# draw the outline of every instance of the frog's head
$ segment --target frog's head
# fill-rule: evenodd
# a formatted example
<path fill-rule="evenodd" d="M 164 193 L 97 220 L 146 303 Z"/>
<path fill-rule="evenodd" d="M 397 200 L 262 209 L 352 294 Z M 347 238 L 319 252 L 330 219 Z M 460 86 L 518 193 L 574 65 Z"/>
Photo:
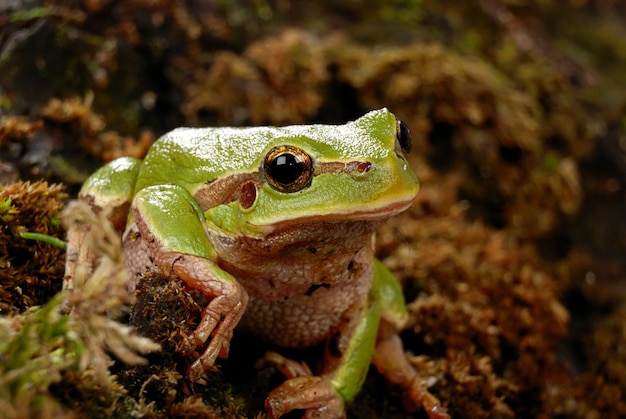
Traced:
<path fill-rule="evenodd" d="M 385 108 L 370 112 L 357 120 L 343 125 L 311 125 L 276 128 L 257 129 L 255 143 L 263 142 L 263 150 L 254 164 L 255 170 L 217 179 L 222 184 L 200 189 L 194 195 L 214 225 L 224 232 L 249 235 L 270 231 L 278 227 L 292 226 L 318 220 L 379 220 L 406 210 L 415 199 L 419 187 L 417 179 L 406 159 L 411 143 L 409 129 Z M 228 190 L 231 202 L 214 205 L 222 198 L 216 198 L 214 190 Z"/>

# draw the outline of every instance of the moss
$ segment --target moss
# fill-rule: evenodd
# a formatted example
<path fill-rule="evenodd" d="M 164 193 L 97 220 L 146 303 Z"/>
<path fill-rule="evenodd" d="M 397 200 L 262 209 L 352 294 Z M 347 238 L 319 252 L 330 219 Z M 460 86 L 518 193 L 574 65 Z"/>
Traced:
<path fill-rule="evenodd" d="M 16 142 L 31 134 L 42 126 L 42 121 L 30 121 L 24 117 L 16 116 L 2 116 L 0 119 L 0 148 L 6 148 L 10 142 Z"/>
<path fill-rule="evenodd" d="M 624 349 L 626 309 L 622 306 L 601 322 L 600 327 L 594 330 L 589 339 L 582 343 L 584 351 L 584 355 L 589 362 L 589 367 L 579 381 L 579 387 L 575 389 L 578 394 L 593 392 L 594 397 L 580 404 L 579 409 L 597 417 L 619 417 L 626 414 L 625 390 L 626 386 L 626 355 Z"/>
<path fill-rule="evenodd" d="M 409 305 L 412 320 L 410 326 L 415 334 L 408 340 L 407 349 L 420 356 L 413 363 L 426 381 L 430 377 L 438 377 L 430 390 L 442 400 L 455 400 L 447 406 L 455 417 L 488 417 L 496 412 L 507 417 L 518 415 L 536 416 L 552 403 L 553 394 L 546 383 L 555 376 L 562 380 L 560 367 L 555 362 L 558 341 L 566 334 L 569 315 L 558 299 L 559 283 L 532 248 L 520 243 L 513 233 L 494 230 L 480 223 L 469 223 L 463 206 L 456 203 L 455 190 L 462 183 L 456 174 L 435 180 L 428 169 L 422 168 L 423 189 L 413 210 L 392 220 L 382 228 L 378 237 L 378 250 L 385 262 L 403 282 L 409 296 L 415 295 Z"/>
<path fill-rule="evenodd" d="M 131 137 L 123 137 L 115 132 L 108 131 L 104 132 L 105 123 L 100 115 L 93 111 L 92 107 L 93 95 L 89 94 L 84 98 L 74 97 L 63 100 L 52 98 L 41 111 L 41 115 L 48 124 L 79 137 L 79 147 L 85 152 L 104 161 L 109 161 L 122 156 L 129 156 L 143 158 L 154 139 L 150 133 L 144 132 L 136 140 Z"/>
<path fill-rule="evenodd" d="M 223 124 L 228 121 L 237 125 L 244 124 L 272 124 L 301 123 L 311 118 L 317 113 L 323 102 L 324 87 L 329 77 L 324 51 L 319 39 L 302 31 L 291 30 L 283 32 L 280 36 L 268 38 L 250 45 L 240 57 L 228 52 L 218 53 L 208 71 L 198 71 L 194 76 L 195 81 L 186 90 L 188 97 L 184 108 L 187 118 L 197 125 L 199 121 L 198 113 L 214 115 L 208 122 L 214 124 Z"/>
<path fill-rule="evenodd" d="M 163 351 L 150 357 L 149 365 L 135 367 L 121 371 L 120 376 L 132 395 L 140 399 L 153 400 L 156 408 L 160 411 L 176 417 L 199 414 L 194 412 L 206 412 L 210 405 L 218 418 L 218 412 L 230 412 L 228 417 L 234 417 L 245 405 L 243 396 L 234 394 L 232 386 L 218 370 L 208 371 L 205 385 L 195 385 L 185 381 L 186 368 L 197 359 L 198 353 L 193 353 L 186 358 L 177 354 L 178 348 L 183 344 L 183 340 L 197 327 L 203 307 L 186 290 L 183 282 L 174 278 L 167 278 L 149 272 L 139 283 L 136 290 L 137 298 L 131 309 L 130 324 L 142 335 L 150 338 L 161 345 Z M 195 296 L 201 300 L 205 297 Z"/>
<path fill-rule="evenodd" d="M 67 196 L 62 185 L 49 185 L 46 181 L 32 183 L 28 182 L 20 182 L 6 186 L 0 185 L 0 222 L 4 226 L 0 231 L 0 313 L 5 314 L 21 312 L 32 306 L 43 304 L 61 289 L 61 280 L 64 270 L 64 251 L 54 246 L 37 241 L 23 239 L 20 234 L 24 232 L 33 232 L 62 238 L 64 233 L 61 225 L 60 212 Z"/>
<path fill-rule="evenodd" d="M 621 2 L 407 1 L 365 1 L 296 3 L 252 1 L 192 3 L 154 1 L 66 3 L 51 0 L 31 10 L 0 9 L 0 113 L 0 170 L 4 184 L 47 175 L 78 185 L 88 171 L 85 156 L 106 161 L 122 154 L 141 156 L 154 138 L 143 126 L 158 134 L 180 125 L 213 124 L 227 125 L 346 121 L 371 108 L 387 106 L 411 127 L 415 143 L 412 163 L 424 187 L 414 211 L 380 231 L 377 251 L 403 280 L 414 319 L 403 337 L 426 384 L 459 416 L 624 416 L 620 345 L 624 273 L 624 178 L 626 163 L 623 152 L 625 93 L 623 63 L 626 49 L 620 17 L 626 10 Z M 172 307 L 146 313 L 143 322 L 167 350 L 142 367 L 113 366 L 129 393 L 106 390 L 91 372 L 62 370 L 60 381 L 33 406 L 28 398 L 11 399 L 12 407 L 39 414 L 98 415 L 109 404 L 114 415 L 139 414 L 158 417 L 194 415 L 206 408 L 213 386 L 221 388 L 216 410 L 237 416 L 239 407 L 228 408 L 230 375 L 215 374 L 211 386 L 188 398 L 179 389 L 185 360 L 173 359 L 176 325 L 156 323 L 151 315 L 167 313 Z M 44 213 L 48 205 L 61 209 L 62 191 L 43 196 L 55 186 L 2 186 L 2 194 L 13 187 L 15 198 L 1 200 L 0 261 L 0 310 L 15 313 L 8 323 L 22 324 L 28 306 L 46 303 L 59 288 L 63 274 L 61 250 L 16 238 L 23 229 L 61 236 Z M 377 374 L 370 374 L 361 401 L 351 412 L 404 415 L 393 396 L 380 397 Z M 169 283 L 154 299 L 193 308 L 168 297 L 177 284 Z M 272 388 L 247 374 L 247 389 L 262 393 Z M 567 340 L 565 317 L 559 298 L 567 304 L 573 318 Z M 171 314 L 184 323 L 194 318 L 182 309 Z M 153 373 L 158 378 L 146 384 L 147 396 L 140 398 L 141 387 Z"/>
<path fill-rule="evenodd" d="M 101 416 L 112 413 L 117 417 L 126 417 L 143 409 L 135 402 L 125 398 L 126 390 L 117 383 L 108 370 L 112 362 L 111 355 L 124 363 L 136 364 L 144 361 L 140 354 L 157 350 L 159 345 L 130 333 L 130 329 L 106 315 L 118 316 L 122 305 L 130 303 L 121 254 L 121 241 L 108 239 L 106 232 L 98 236 L 95 228 L 87 239 L 95 248 L 104 253 L 88 285 L 70 296 L 60 293 L 47 296 L 45 301 L 18 314 L 15 306 L 13 316 L 3 316 L 0 320 L 0 357 L 3 361 L 0 366 L 0 407 L 7 418 L 18 417 Z M 49 223 L 50 211 L 46 204 L 56 203 L 53 214 L 60 209 L 60 204 L 54 200 L 61 192 L 60 186 L 48 188 L 43 182 L 35 185 L 20 184 L 20 192 L 28 192 L 27 197 L 14 196 L 22 212 L 26 203 L 35 204 L 37 208 L 29 208 L 28 214 L 39 217 L 31 220 L 38 229 L 54 223 L 58 229 L 59 222 Z M 73 206 L 68 211 L 68 217 L 83 220 L 96 215 Z M 5 211 L 2 215 L 5 221 L 18 222 L 21 211 Z M 13 303 L 33 304 L 33 296 L 28 294 L 29 288 L 24 288 L 23 300 L 13 297 Z M 65 300 L 71 305 L 73 312 L 71 316 L 62 312 Z M 37 292 L 48 291 L 44 284 L 35 284 Z M 42 251 L 33 259 L 39 263 Z M 62 280 L 62 274 L 56 273 L 57 280 Z M 24 274 L 17 272 L 16 279 Z"/>

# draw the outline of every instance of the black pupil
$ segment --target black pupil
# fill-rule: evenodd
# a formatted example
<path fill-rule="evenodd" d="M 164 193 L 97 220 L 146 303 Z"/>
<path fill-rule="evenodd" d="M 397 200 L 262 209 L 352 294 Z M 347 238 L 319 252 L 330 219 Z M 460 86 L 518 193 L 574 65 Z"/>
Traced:
<path fill-rule="evenodd" d="M 296 156 L 289 153 L 284 153 L 275 158 L 270 164 L 269 170 L 274 179 L 282 184 L 290 184 L 296 181 L 301 176 L 305 169 L 303 162 Z"/>

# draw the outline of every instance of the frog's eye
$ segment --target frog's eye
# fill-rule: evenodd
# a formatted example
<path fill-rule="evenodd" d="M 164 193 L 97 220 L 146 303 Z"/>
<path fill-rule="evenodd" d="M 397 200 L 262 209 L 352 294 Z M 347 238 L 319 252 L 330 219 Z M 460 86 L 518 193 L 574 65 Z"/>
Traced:
<path fill-rule="evenodd" d="M 274 148 L 267 153 L 263 163 L 263 167 L 265 178 L 272 188 L 280 192 L 290 193 L 299 191 L 310 185 L 313 174 L 313 169 L 312 158 L 306 152 L 299 148 L 288 145 L 282 145 Z"/>
<path fill-rule="evenodd" d="M 409 128 L 402 121 L 398 121 L 397 124 L 396 140 L 404 154 L 408 154 L 411 149 L 411 136 Z"/>

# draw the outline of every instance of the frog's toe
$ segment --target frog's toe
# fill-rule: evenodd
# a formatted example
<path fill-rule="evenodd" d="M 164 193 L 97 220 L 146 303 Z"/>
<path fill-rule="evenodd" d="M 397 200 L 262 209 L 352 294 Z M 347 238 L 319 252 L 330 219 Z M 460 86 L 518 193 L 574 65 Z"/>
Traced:
<path fill-rule="evenodd" d="M 219 370 L 212 362 L 206 363 L 204 358 L 200 357 L 188 367 L 187 372 L 187 377 L 189 381 L 195 383 L 203 385 L 206 384 L 207 376 L 207 371 L 213 371 L 215 372 Z"/>
<path fill-rule="evenodd" d="M 346 416 L 344 410 L 343 405 L 340 400 L 333 400 L 322 406 L 316 409 L 311 409 L 307 410 L 303 416 L 303 419 L 322 419 L 345 418 Z"/>
<path fill-rule="evenodd" d="M 303 362 L 298 362 L 287 358 L 274 351 L 267 351 L 262 358 L 259 359 L 255 365 L 258 370 L 268 365 L 272 365 L 278 369 L 285 377 L 289 379 L 298 377 L 309 376 L 313 376 L 313 374 L 307 365 Z"/>
<path fill-rule="evenodd" d="M 198 343 L 194 337 L 192 335 L 188 336 L 184 336 L 180 342 L 177 348 L 177 352 L 184 356 L 190 355 L 203 343 Z"/>
<path fill-rule="evenodd" d="M 206 380 L 206 371 L 218 371 L 218 369 L 215 365 L 216 358 L 222 351 L 224 347 L 228 348 L 228 341 L 222 337 L 216 336 L 207 347 L 206 351 L 195 360 L 187 370 L 187 377 L 189 381 L 201 384 Z"/>
<path fill-rule="evenodd" d="M 187 368 L 187 377 L 190 382 L 202 385 L 206 385 L 207 381 L 207 375 L 205 371 L 201 365 L 195 365 L 199 362 L 197 361 Z"/>
<path fill-rule="evenodd" d="M 425 411 L 430 419 L 449 419 L 450 417 L 447 413 L 446 409 L 442 406 L 438 398 L 433 395 L 425 388 L 420 380 L 416 378 L 410 387 L 405 390 L 403 394 L 403 402 L 408 411 L 415 411 L 421 408 Z"/>
<path fill-rule="evenodd" d="M 325 418 L 332 419 L 345 417 L 344 410 L 343 401 L 340 396 L 330 383 L 322 377 L 314 376 L 307 376 L 289 379 L 270 393 L 265 403 L 265 407 L 268 417 L 272 419 L 277 418 L 293 410 L 305 410 L 304 418 Z"/>
<path fill-rule="evenodd" d="M 445 419 L 450 418 L 440 401 L 428 391 L 422 379 L 411 365 L 405 354 L 401 339 L 393 330 L 388 323 L 382 323 L 379 329 L 379 337 L 372 361 L 378 370 L 387 380 L 390 384 L 402 391 L 404 405 L 408 411 L 417 411 L 422 407 L 431 419 Z"/>

